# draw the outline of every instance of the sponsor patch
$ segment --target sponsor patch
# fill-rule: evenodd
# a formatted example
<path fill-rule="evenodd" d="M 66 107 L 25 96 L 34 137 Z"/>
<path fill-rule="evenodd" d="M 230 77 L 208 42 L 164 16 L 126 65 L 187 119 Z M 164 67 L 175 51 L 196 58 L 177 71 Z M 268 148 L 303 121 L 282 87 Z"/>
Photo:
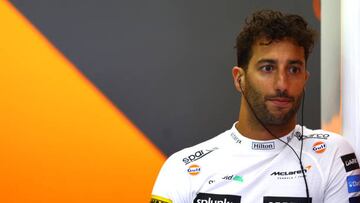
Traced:
<path fill-rule="evenodd" d="M 303 176 L 302 170 L 290 170 L 288 171 L 275 171 L 270 174 L 270 176 L 273 176 L 278 178 L 276 179 L 291 179 L 302 178 Z M 304 168 L 304 174 L 307 174 L 308 172 L 312 167 L 313 166 L 309 165 Z"/>
<path fill-rule="evenodd" d="M 200 159 L 203 158 L 203 157 L 217 149 L 218 149 L 216 146 L 215 148 L 208 150 L 200 150 L 189 156 L 185 158 L 183 158 L 183 161 L 185 164 L 186 165 L 190 163 Z"/>
<path fill-rule="evenodd" d="M 299 141 L 300 139 L 301 141 L 301 137 L 303 140 L 308 139 L 320 139 L 327 140 L 327 138 L 331 135 L 327 134 L 315 134 L 305 135 L 301 136 L 301 132 L 296 132 L 295 135 Z"/>
<path fill-rule="evenodd" d="M 360 196 L 356 196 L 358 197 L 353 197 L 349 198 L 349 203 L 360 203 Z"/>
<path fill-rule="evenodd" d="M 313 144 L 313 151 L 315 151 L 317 153 L 323 153 L 326 149 L 326 144 L 324 142 L 320 141 L 316 142 Z"/>
<path fill-rule="evenodd" d="M 189 174 L 194 176 L 199 174 L 201 170 L 201 168 L 197 165 L 191 165 L 188 169 L 187 171 Z"/>
<path fill-rule="evenodd" d="M 172 203 L 172 200 L 162 197 L 154 195 L 153 194 L 150 202 L 151 203 Z"/>
<path fill-rule="evenodd" d="M 347 177 L 348 191 L 349 193 L 358 192 L 360 191 L 360 175 L 351 175 L 353 176 L 349 176 Z"/>
<path fill-rule="evenodd" d="M 255 150 L 270 150 L 275 149 L 275 142 L 252 142 L 252 149 Z"/>
<path fill-rule="evenodd" d="M 233 178 L 233 180 L 237 182 L 242 182 L 240 183 L 244 182 L 243 177 L 241 176 L 235 175 Z"/>
<path fill-rule="evenodd" d="M 234 181 L 240 183 L 244 182 L 243 177 L 244 176 L 232 175 L 228 175 L 226 176 L 221 179 L 226 180 Z"/>
<path fill-rule="evenodd" d="M 264 199 L 263 203 L 305 203 L 312 202 L 312 201 L 311 197 L 309 202 L 306 197 L 281 197 L 269 196 L 265 196 Z"/>
<path fill-rule="evenodd" d="M 193 203 L 241 203 L 241 196 L 231 195 L 216 194 L 202 193 L 198 193 L 196 197 L 193 201 Z"/>
<path fill-rule="evenodd" d="M 231 133 L 231 136 L 233 140 L 237 143 L 241 143 L 243 141 L 241 141 L 239 137 L 238 139 L 238 137 L 235 133 Z"/>
<path fill-rule="evenodd" d="M 347 154 L 343 156 L 341 156 L 342 161 L 343 161 L 346 172 L 348 172 L 359 168 L 359 164 L 357 159 L 355 153 L 349 153 L 351 154 Z"/>
<path fill-rule="evenodd" d="M 208 184 L 212 184 L 216 181 L 214 180 L 210 180 L 209 179 Z"/>

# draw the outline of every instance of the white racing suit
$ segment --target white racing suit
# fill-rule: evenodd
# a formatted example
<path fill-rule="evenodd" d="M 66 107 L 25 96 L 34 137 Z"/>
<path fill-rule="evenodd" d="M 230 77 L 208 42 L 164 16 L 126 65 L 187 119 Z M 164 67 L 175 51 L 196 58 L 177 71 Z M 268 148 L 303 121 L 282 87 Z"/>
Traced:
<path fill-rule="evenodd" d="M 249 139 L 239 133 L 234 124 L 231 129 L 209 140 L 192 147 L 184 149 L 170 156 L 162 167 L 152 192 L 151 203 L 307 203 L 306 189 L 302 171 L 298 159 L 289 146 L 276 139 L 264 141 Z M 360 173 L 359 164 L 352 148 L 343 137 L 333 133 L 321 130 L 311 130 L 297 125 L 293 131 L 280 139 L 289 144 L 300 156 L 301 142 L 301 132 L 304 132 L 303 141 L 302 160 L 309 190 L 309 194 L 312 203 L 360 203 Z"/>

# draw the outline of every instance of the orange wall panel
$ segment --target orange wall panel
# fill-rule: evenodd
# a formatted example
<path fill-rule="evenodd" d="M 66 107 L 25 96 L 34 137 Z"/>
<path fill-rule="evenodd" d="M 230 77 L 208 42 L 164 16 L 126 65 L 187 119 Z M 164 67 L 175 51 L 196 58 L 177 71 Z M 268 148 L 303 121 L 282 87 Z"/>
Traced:
<path fill-rule="evenodd" d="M 152 186 L 158 171 L 165 159 L 161 152 L 90 82 L 38 31 L 8 2 L 0 0 L 0 25 L 2 26 L 0 34 L 0 189 L 0 202 L 54 202 L 148 202 Z"/>

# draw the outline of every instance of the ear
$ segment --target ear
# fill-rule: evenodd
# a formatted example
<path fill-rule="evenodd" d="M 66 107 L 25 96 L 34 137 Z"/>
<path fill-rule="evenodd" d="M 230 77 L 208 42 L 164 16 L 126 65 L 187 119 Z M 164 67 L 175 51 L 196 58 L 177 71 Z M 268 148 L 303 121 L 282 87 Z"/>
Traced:
<path fill-rule="evenodd" d="M 306 71 L 305 82 L 306 84 L 310 76 L 310 72 L 308 71 Z"/>
<path fill-rule="evenodd" d="M 308 71 L 306 71 L 305 79 L 304 90 L 306 89 L 307 82 L 310 76 L 310 72 Z"/>
<path fill-rule="evenodd" d="M 236 66 L 234 66 L 232 70 L 233 81 L 236 89 L 240 92 L 242 92 L 241 89 L 241 88 L 244 89 L 245 79 L 245 70 L 243 68 Z"/>

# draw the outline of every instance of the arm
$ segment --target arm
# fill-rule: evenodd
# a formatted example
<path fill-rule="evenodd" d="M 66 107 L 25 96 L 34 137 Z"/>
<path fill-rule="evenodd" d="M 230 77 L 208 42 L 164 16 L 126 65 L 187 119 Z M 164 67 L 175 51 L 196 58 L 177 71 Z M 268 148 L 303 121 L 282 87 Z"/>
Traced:
<path fill-rule="evenodd" d="M 159 173 L 152 192 L 152 196 L 151 203 L 187 203 L 192 201 L 191 198 L 189 175 L 188 174 L 182 163 L 175 159 L 173 154 L 165 163 Z"/>
<path fill-rule="evenodd" d="M 338 145 L 338 147 L 334 155 L 330 171 L 329 181 L 325 190 L 325 195 L 324 202 L 329 203 L 335 202 L 340 203 L 360 203 L 360 171 L 358 161 L 354 152 L 354 151 L 347 141 L 341 137 L 335 140 Z"/>

